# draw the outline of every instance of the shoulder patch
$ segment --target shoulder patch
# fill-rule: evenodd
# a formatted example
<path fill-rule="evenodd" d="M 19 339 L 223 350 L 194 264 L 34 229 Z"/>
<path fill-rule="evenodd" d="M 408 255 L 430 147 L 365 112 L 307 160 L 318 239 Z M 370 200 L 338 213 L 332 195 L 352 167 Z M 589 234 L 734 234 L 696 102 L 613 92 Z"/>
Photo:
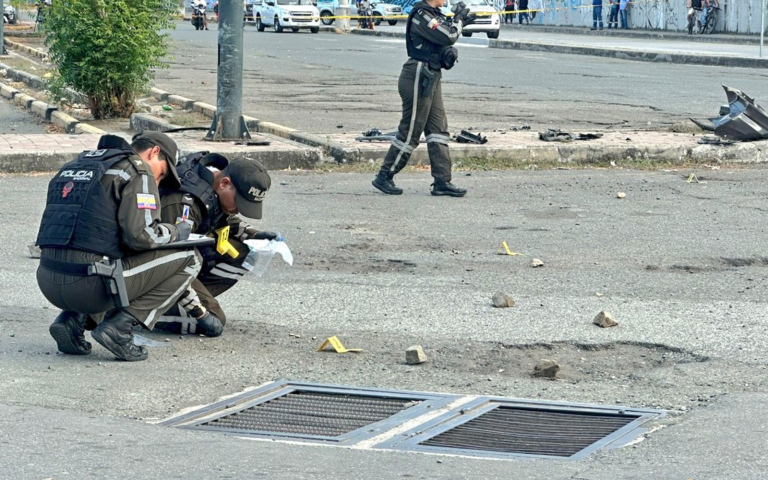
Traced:
<path fill-rule="evenodd" d="M 428 22 L 427 27 L 433 30 L 436 30 L 440 25 L 440 23 L 438 19 L 436 18 L 434 18 Z"/>
<path fill-rule="evenodd" d="M 185 205 L 190 205 L 190 206 L 194 204 L 194 198 L 192 195 L 184 193 L 182 197 L 182 203 Z"/>
<path fill-rule="evenodd" d="M 156 199 L 154 194 L 144 193 L 137 193 L 137 208 L 141 210 L 157 210 L 157 204 Z"/>

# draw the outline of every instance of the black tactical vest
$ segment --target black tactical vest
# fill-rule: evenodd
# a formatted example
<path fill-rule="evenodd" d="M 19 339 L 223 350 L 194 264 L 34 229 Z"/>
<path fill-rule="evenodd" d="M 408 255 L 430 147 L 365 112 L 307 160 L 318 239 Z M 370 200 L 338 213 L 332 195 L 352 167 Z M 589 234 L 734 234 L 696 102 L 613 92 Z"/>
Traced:
<path fill-rule="evenodd" d="M 36 243 L 40 247 L 68 248 L 86 251 L 114 258 L 122 258 L 125 254 L 120 241 L 120 231 L 118 221 L 118 204 L 107 193 L 101 184 L 101 179 L 110 168 L 120 161 L 135 154 L 129 145 L 122 138 L 110 135 L 106 135 L 101 138 L 96 150 L 82 152 L 74 161 L 65 165 L 49 183 L 46 207 L 44 211 Z"/>
<path fill-rule="evenodd" d="M 199 232 L 209 232 L 221 218 L 222 214 L 218 198 L 213 188 L 214 174 L 206 167 L 211 166 L 223 171 L 228 167 L 228 160 L 223 156 L 206 152 L 196 152 L 185 157 L 177 166 L 177 171 L 182 185 L 179 190 L 189 194 L 202 203 L 205 207 L 204 218 L 200 219 L 199 226 L 195 230 Z M 160 194 L 165 195 L 172 192 L 163 190 Z"/>
<path fill-rule="evenodd" d="M 437 17 L 442 15 L 439 10 L 424 3 L 416 3 L 408 16 L 406 27 L 406 43 L 407 53 L 409 57 L 418 61 L 427 62 L 431 63 L 430 68 L 439 69 L 441 53 L 443 49 L 441 45 L 430 42 L 422 38 L 428 48 L 416 48 L 411 33 L 412 21 L 415 15 L 421 10 L 427 10 Z"/>

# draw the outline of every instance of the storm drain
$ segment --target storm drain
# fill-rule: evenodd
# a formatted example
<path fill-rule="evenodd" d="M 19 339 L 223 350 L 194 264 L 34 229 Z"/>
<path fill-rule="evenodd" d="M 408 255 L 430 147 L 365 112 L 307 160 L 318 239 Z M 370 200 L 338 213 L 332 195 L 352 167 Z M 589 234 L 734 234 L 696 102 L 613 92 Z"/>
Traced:
<path fill-rule="evenodd" d="M 425 441 L 422 445 L 446 448 L 454 448 L 518 454 L 570 457 L 626 426 L 639 417 L 633 416 L 612 415 L 572 412 L 553 412 L 507 407 L 499 407 L 491 411 Z"/>
<path fill-rule="evenodd" d="M 366 426 L 386 419 L 410 407 L 417 405 L 419 401 L 407 399 L 385 398 L 297 391 L 203 424 L 208 427 L 241 431 L 272 432 L 333 437 L 342 435 Z"/>
<path fill-rule="evenodd" d="M 212 431 L 243 436 L 342 444 L 349 445 L 374 436 L 449 403 L 455 396 L 428 394 L 280 381 L 174 418 L 162 423 L 164 425 L 197 430 Z"/>
<path fill-rule="evenodd" d="M 381 448 L 474 456 L 499 457 L 515 457 L 524 456 L 544 458 L 575 459 L 581 458 L 600 448 L 621 446 L 635 439 L 646 431 L 640 426 L 649 420 L 663 415 L 663 411 L 601 406 L 539 402 L 488 397 L 481 397 L 462 406 L 460 410 L 449 412 L 404 433 L 398 437 L 377 445 Z"/>

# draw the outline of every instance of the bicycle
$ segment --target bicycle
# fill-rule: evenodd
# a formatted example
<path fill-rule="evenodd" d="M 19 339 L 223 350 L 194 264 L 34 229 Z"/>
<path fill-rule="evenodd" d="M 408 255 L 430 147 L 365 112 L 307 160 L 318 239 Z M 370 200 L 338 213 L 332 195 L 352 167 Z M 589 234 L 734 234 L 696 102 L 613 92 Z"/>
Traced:
<path fill-rule="evenodd" d="M 716 13 L 721 8 L 713 6 L 710 6 L 707 12 L 704 25 L 700 25 L 700 33 L 712 34 L 715 30 L 717 22 L 717 17 Z"/>

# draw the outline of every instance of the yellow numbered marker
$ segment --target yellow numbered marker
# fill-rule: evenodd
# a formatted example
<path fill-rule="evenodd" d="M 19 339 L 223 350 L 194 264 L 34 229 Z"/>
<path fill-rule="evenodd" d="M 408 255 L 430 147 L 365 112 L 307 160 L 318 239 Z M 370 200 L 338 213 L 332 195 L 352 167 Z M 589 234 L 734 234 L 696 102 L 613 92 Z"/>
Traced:
<path fill-rule="evenodd" d="M 219 254 L 223 255 L 227 254 L 236 259 L 239 255 L 239 253 L 235 247 L 230 244 L 228 240 L 230 228 L 231 227 L 227 226 L 220 229 L 216 230 L 217 238 L 217 243 L 216 247 Z"/>
<path fill-rule="evenodd" d="M 506 241 L 502 241 L 498 250 L 497 251 L 497 255 L 509 255 L 507 256 L 524 255 L 523 253 L 514 252 L 510 249 Z"/>
<path fill-rule="evenodd" d="M 333 347 L 336 352 L 341 354 L 350 352 L 354 353 L 358 353 L 363 350 L 358 348 L 350 349 L 345 348 L 341 342 L 336 336 L 332 336 L 325 340 L 318 349 L 317 351 L 323 351 L 329 346 Z"/>

